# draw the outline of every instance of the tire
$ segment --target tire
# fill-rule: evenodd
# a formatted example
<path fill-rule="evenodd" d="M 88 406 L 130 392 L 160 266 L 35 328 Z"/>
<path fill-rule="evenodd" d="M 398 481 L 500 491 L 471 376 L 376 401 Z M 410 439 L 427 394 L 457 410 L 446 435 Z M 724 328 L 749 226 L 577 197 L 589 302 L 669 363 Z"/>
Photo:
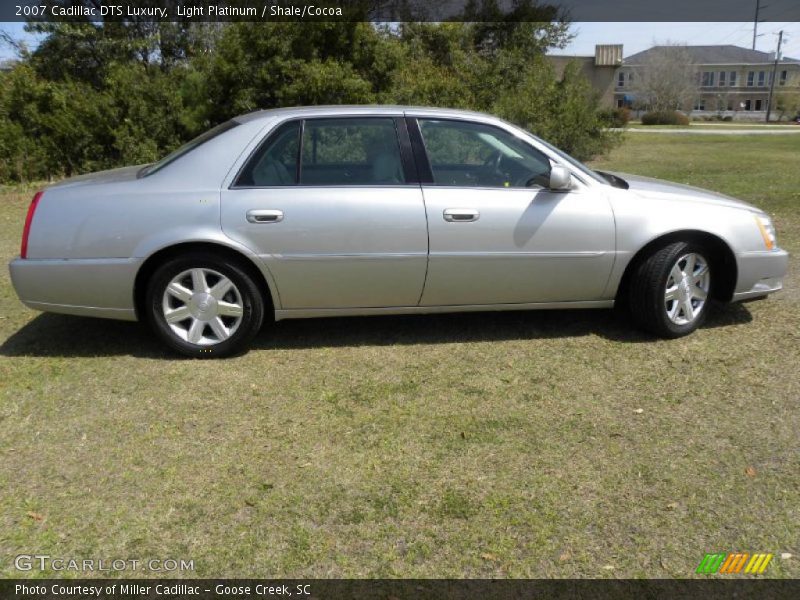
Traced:
<path fill-rule="evenodd" d="M 703 323 L 711 306 L 710 287 L 713 281 L 714 267 L 708 250 L 698 245 L 685 242 L 676 242 L 656 250 L 635 267 L 628 290 L 627 304 L 634 320 L 640 327 L 662 338 L 677 338 L 690 334 Z"/>
<path fill-rule="evenodd" d="M 223 358 L 243 351 L 259 331 L 264 320 L 265 304 L 261 291 L 250 275 L 236 262 L 207 253 L 198 252 L 172 258 L 159 267 L 149 280 L 146 292 L 146 317 L 158 337 L 174 351 L 193 358 Z"/>

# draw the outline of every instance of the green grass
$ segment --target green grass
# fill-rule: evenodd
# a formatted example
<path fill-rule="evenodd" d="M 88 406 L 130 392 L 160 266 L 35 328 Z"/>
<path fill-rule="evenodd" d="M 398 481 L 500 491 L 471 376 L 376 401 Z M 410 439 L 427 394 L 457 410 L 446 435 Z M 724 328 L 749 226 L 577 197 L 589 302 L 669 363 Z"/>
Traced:
<path fill-rule="evenodd" d="M 795 558 L 773 561 L 767 576 L 800 577 L 800 454 L 797 446 L 800 351 L 800 300 L 794 262 L 787 291 L 764 302 L 728 307 L 690 338 L 659 342 L 639 333 L 608 310 L 284 321 L 260 336 L 249 354 L 223 362 L 182 360 L 171 357 L 137 324 L 38 314 L 19 305 L 4 269 L 0 276 L 0 546 L 1 576 L 42 575 L 14 571 L 11 557 L 24 552 L 81 558 L 179 558 L 195 560 L 195 576 L 323 577 L 691 577 L 705 552 L 790 552 Z M 665 136 L 637 134 L 596 165 L 706 186 L 748 199 L 775 214 L 781 245 L 796 253 L 800 248 L 800 189 L 797 178 L 800 137 Z M 16 253 L 30 191 L 15 189 L 0 197 L 0 253 L 8 260 Z"/>
<path fill-rule="evenodd" d="M 682 129 L 686 128 L 711 129 L 756 129 L 760 128 L 773 129 L 789 129 L 800 128 L 795 124 L 788 121 L 784 121 L 779 123 L 771 122 L 767 124 L 763 122 L 755 122 L 741 121 L 737 122 L 703 121 L 690 121 L 689 125 L 644 125 L 640 122 L 629 122 L 628 127 L 634 129 Z"/>

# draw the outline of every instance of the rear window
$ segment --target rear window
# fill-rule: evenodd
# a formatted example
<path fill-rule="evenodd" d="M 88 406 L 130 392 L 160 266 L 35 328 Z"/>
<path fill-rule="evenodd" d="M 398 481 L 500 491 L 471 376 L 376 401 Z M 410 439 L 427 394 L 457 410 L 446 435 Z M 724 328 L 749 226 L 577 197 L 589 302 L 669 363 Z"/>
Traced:
<path fill-rule="evenodd" d="M 145 177 L 158 171 L 207 142 L 221 134 L 226 132 L 239 125 L 237 121 L 231 120 L 218 125 L 193 139 L 158 161 L 145 167 L 138 173 L 138 177 Z"/>

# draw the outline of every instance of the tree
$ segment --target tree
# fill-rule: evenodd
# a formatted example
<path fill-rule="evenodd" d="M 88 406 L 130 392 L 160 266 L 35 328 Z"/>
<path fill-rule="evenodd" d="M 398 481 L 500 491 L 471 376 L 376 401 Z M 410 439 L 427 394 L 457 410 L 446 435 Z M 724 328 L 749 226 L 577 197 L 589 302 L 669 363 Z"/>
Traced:
<path fill-rule="evenodd" d="M 800 114 L 800 91 L 796 90 L 789 91 L 783 91 L 777 94 L 775 102 L 776 109 L 779 114 L 779 121 L 783 120 L 787 115 L 789 119 L 791 119 Z"/>
<path fill-rule="evenodd" d="M 636 65 L 635 75 L 632 87 L 632 91 L 635 96 L 637 105 L 652 111 L 664 111 L 685 110 L 690 108 L 697 94 L 697 70 L 686 47 L 681 45 L 664 45 L 655 47 L 648 51 L 641 64 Z"/>
<path fill-rule="evenodd" d="M 371 23 L 366 16 L 378 0 L 356 0 L 365 17 L 358 22 L 301 22 L 163 23 L 132 19 L 110 22 L 43 20 L 27 25 L 45 37 L 32 53 L 19 47 L 20 63 L 0 80 L 0 181 L 49 178 L 153 160 L 214 125 L 241 113 L 290 105 L 400 103 L 472 109 L 497 114 L 584 158 L 606 149 L 614 137 L 604 130 L 596 95 L 578 69 L 567 69 L 559 79 L 544 56 L 547 48 L 565 45 L 570 38 L 566 23 L 557 10 L 529 0 L 511 0 L 509 14 L 500 9 L 498 0 L 471 0 L 460 22 L 407 22 L 390 26 Z M 98 4 L 99 0 L 43 0 L 48 3 Z"/>

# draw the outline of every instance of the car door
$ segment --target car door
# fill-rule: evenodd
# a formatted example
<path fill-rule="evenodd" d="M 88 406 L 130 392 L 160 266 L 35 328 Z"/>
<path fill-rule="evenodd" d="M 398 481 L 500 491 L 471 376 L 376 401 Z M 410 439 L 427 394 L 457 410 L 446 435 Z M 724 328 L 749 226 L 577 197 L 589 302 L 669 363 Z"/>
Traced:
<path fill-rule="evenodd" d="M 410 306 L 418 304 L 424 283 L 428 249 L 426 216 L 421 190 L 416 177 L 404 119 L 391 116 L 349 116 L 290 120 L 273 128 L 240 171 L 231 187 L 222 193 L 222 228 L 228 236 L 256 250 L 273 275 L 283 309 L 305 309 Z M 403 134 L 404 146 L 401 151 L 399 135 Z"/>
<path fill-rule="evenodd" d="M 571 191 L 551 191 L 547 189 L 551 162 L 547 155 L 511 131 L 489 124 L 469 121 L 419 117 L 408 121 L 411 134 L 420 163 L 423 194 L 428 212 L 430 253 L 427 278 L 421 302 L 422 306 L 540 303 L 600 300 L 603 294 L 614 259 L 615 229 L 611 207 L 604 195 L 591 192 L 593 188 L 578 184 Z"/>

